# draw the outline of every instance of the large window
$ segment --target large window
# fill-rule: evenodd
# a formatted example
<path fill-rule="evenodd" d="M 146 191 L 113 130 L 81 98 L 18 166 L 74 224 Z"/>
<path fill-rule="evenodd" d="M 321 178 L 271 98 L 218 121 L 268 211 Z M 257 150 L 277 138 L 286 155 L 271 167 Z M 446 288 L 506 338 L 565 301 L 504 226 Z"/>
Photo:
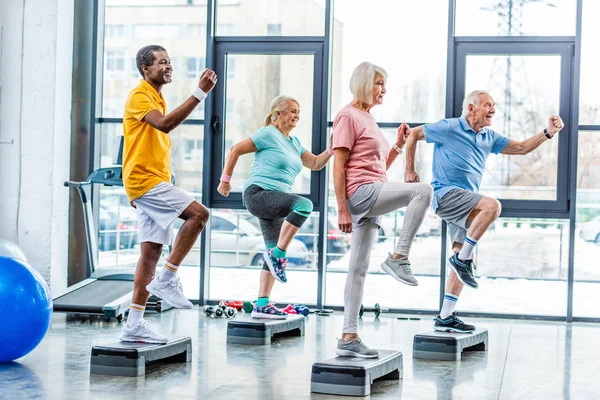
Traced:
<path fill-rule="evenodd" d="M 455 36 L 574 36 L 576 24 L 576 0 L 531 1 L 465 0 L 456 0 Z"/>
<path fill-rule="evenodd" d="M 600 99 L 597 94 L 600 90 L 600 83 L 597 72 L 600 68 L 600 43 L 597 39 L 600 35 L 600 26 L 597 19 L 600 14 L 600 2 L 592 0 L 584 0 L 583 4 L 582 23 L 581 81 L 580 90 L 580 100 L 579 123 L 582 125 L 600 125 Z"/>
<path fill-rule="evenodd" d="M 362 0 L 346 0 L 334 2 L 333 51 L 330 120 L 334 117 L 341 108 L 353 99 L 348 85 L 353 71 L 362 61 L 368 61 L 380 66 L 388 72 L 387 87 L 384 104 L 373 109 L 373 113 L 379 122 L 434 122 L 444 117 L 446 82 L 447 28 L 448 8 L 448 0 L 432 0 L 416 2 L 389 0 L 380 0 L 370 1 L 367 8 Z"/>
<path fill-rule="evenodd" d="M 122 118 L 124 105 L 128 94 L 139 82 L 142 78 L 137 69 L 135 60 L 138 50 L 146 45 L 155 44 L 163 46 L 170 56 L 173 68 L 172 83 L 163 87 L 163 95 L 166 99 L 168 112 L 173 110 L 187 99 L 198 84 L 199 73 L 204 67 L 206 41 L 204 32 L 206 17 L 206 4 L 188 4 L 188 2 L 172 2 L 168 4 L 144 4 L 143 8 L 134 2 L 121 2 L 113 1 L 107 3 L 105 9 L 105 24 L 111 28 L 105 29 L 104 44 L 104 56 L 102 117 Z M 190 118 L 202 119 L 204 114 L 203 107 L 197 107 Z M 119 26 L 125 26 L 124 32 L 132 31 L 132 36 L 123 38 Z M 131 65 L 125 64 L 131 61 Z"/>
<path fill-rule="evenodd" d="M 579 136 L 578 172 L 576 232 L 575 241 L 575 270 L 574 303 L 573 312 L 575 316 L 586 317 L 600 317 L 600 312 L 596 306 L 600 300 L 599 292 L 600 284 L 600 271 L 597 266 L 600 258 L 600 182 L 598 178 L 600 174 L 600 131 L 580 131 Z"/>
<path fill-rule="evenodd" d="M 311 151 L 313 127 L 313 99 L 314 59 L 313 55 L 275 54 L 228 54 L 225 61 L 227 78 L 225 95 L 227 99 L 224 106 L 224 127 L 225 155 L 231 146 L 249 137 L 265 125 L 265 116 L 269 113 L 272 100 L 279 95 L 287 95 L 297 100 L 300 105 L 300 119 L 296 127 L 290 134 L 298 138 L 303 147 Z M 232 191 L 241 192 L 246 181 L 254 158 L 252 153 L 239 158 L 231 183 Z M 293 185 L 294 192 L 306 194 L 310 192 L 311 175 L 308 169 L 304 168 Z M 235 106 L 243 103 L 243 107 Z"/>
<path fill-rule="evenodd" d="M 318 0 L 246 0 L 232 1 L 217 0 L 217 36 L 323 36 L 325 24 L 325 2 Z"/>
<path fill-rule="evenodd" d="M 560 85 L 548 85 L 548 82 L 560 82 L 561 59 L 560 55 L 467 55 L 465 93 L 478 89 L 485 88 L 494 98 L 496 111 L 491 128 L 508 138 L 518 141 L 526 139 L 541 131 L 548 126 L 549 116 L 559 113 L 560 99 Z M 487 169 L 480 188 L 489 195 L 504 199 L 526 199 L 555 200 L 556 196 L 558 158 L 558 139 L 545 144 L 533 152 L 525 156 L 491 156 L 487 162 Z"/>

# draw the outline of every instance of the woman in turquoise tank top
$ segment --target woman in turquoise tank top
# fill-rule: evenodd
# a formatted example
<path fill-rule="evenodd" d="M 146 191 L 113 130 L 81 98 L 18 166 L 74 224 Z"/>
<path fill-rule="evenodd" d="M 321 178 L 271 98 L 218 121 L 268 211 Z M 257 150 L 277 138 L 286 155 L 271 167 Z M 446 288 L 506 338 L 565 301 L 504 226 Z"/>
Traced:
<path fill-rule="evenodd" d="M 252 312 L 253 318 L 285 319 L 288 315 L 268 300 L 275 280 L 283 283 L 287 282 L 286 269 L 287 264 L 286 251 L 293 238 L 314 209 L 312 202 L 304 197 L 292 193 L 293 183 L 304 166 L 315 171 L 322 169 L 330 159 L 333 152 L 330 148 L 318 155 L 313 154 L 302 146 L 298 138 L 290 135 L 300 117 L 300 104 L 294 99 L 287 96 L 278 96 L 272 101 L 270 113 L 265 117 L 265 126 L 246 139 L 234 145 L 229 151 L 218 188 L 220 194 L 228 196 L 231 190 L 230 180 L 239 156 L 254 152 L 254 159 L 247 179 L 243 189 L 243 198 L 248 211 L 258 219 L 265 242 L 266 250 L 263 256 L 265 262 L 261 272 L 259 294 Z"/>

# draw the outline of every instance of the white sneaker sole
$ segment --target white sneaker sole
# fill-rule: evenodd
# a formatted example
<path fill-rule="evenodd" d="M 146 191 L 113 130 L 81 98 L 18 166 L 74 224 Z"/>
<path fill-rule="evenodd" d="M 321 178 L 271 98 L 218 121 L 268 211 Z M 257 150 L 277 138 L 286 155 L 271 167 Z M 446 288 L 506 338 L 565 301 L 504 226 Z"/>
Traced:
<path fill-rule="evenodd" d="M 460 282 L 464 284 L 466 286 L 477 290 L 478 286 L 475 287 L 464 281 L 461 277 L 460 273 L 456 270 L 454 266 L 450 261 L 451 260 L 447 260 L 447 265 L 456 275 Z"/>
<path fill-rule="evenodd" d="M 386 273 L 390 275 L 397 280 L 401 282 L 410 286 L 418 286 L 418 281 L 414 282 L 411 282 L 403 279 L 395 274 L 388 265 L 384 262 L 381 266 L 381 267 Z"/>
<path fill-rule="evenodd" d="M 436 331 L 443 332 L 464 333 L 472 333 L 475 331 L 466 330 L 462 330 L 454 328 L 438 327 L 434 326 L 434 330 Z"/>
<path fill-rule="evenodd" d="M 163 300 L 171 306 L 175 308 L 184 309 L 191 309 L 193 308 L 193 304 L 191 303 L 187 305 L 184 306 L 178 305 L 161 296 L 157 291 L 153 289 L 152 289 L 149 284 L 146 288 L 150 294 L 155 296 Z"/>
<path fill-rule="evenodd" d="M 351 351 L 347 350 L 343 350 L 336 348 L 335 352 L 338 356 L 345 357 L 350 357 L 365 358 L 369 359 L 374 358 L 378 358 L 380 354 L 372 355 L 365 355 Z"/>
<path fill-rule="evenodd" d="M 121 342 L 136 343 L 141 343 L 160 344 L 164 344 L 168 343 L 168 339 L 164 340 L 153 339 L 149 338 L 124 337 L 123 336 L 119 338 Z"/>
<path fill-rule="evenodd" d="M 287 319 L 287 315 L 283 316 L 274 314 L 270 314 L 258 313 L 253 311 L 251 314 L 251 317 L 257 319 L 265 319 L 280 320 Z"/>
<path fill-rule="evenodd" d="M 263 254 L 263 259 L 266 263 L 272 275 L 277 281 L 285 284 L 286 282 L 280 279 L 275 272 L 274 267 L 266 251 Z"/>

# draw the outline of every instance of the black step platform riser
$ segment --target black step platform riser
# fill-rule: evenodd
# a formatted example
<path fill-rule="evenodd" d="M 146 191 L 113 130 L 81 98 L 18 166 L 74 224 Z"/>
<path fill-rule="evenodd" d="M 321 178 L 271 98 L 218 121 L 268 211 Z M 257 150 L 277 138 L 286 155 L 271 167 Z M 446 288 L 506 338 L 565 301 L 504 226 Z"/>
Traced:
<path fill-rule="evenodd" d="M 456 361 L 461 360 L 463 351 L 486 351 L 488 347 L 488 333 L 487 329 L 478 329 L 472 333 L 460 333 L 438 332 L 436 331 L 415 335 L 413 343 L 413 358 L 427 359 L 445 361 Z"/>
<path fill-rule="evenodd" d="M 123 342 L 114 343 L 102 346 L 95 346 L 92 348 L 90 364 L 90 373 L 94 374 L 98 374 L 122 376 L 140 376 L 145 374 L 146 366 L 151 363 L 156 362 L 169 362 L 186 363 L 191 361 L 192 351 L 192 345 L 190 337 L 174 337 L 166 344 L 131 343 Z"/>
<path fill-rule="evenodd" d="M 340 395 L 357 396 L 368 396 L 371 392 L 371 386 L 375 380 L 398 380 L 402 378 L 403 368 L 402 353 L 398 351 L 386 350 L 379 350 L 380 356 L 374 359 L 366 359 L 347 357 L 338 357 L 313 364 L 311 378 L 311 392 Z"/>
<path fill-rule="evenodd" d="M 266 345 L 271 343 L 273 337 L 278 336 L 304 336 L 305 317 L 297 315 L 289 315 L 287 319 L 283 320 L 268 320 L 254 319 L 247 315 L 228 322 L 227 331 L 227 343 L 235 344 L 256 345 Z"/>

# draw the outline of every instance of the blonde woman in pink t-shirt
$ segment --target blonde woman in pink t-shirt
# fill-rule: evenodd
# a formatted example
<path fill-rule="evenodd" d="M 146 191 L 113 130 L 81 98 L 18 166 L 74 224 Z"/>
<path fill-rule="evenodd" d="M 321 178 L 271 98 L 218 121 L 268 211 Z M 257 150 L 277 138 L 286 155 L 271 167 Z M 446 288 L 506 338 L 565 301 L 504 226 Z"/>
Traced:
<path fill-rule="evenodd" d="M 357 333 L 358 316 L 364 290 L 364 284 L 369 265 L 371 249 L 377 237 L 380 216 L 406 206 L 404 221 L 394 253 L 388 256 L 381 268 L 399 281 L 412 286 L 419 284 L 412 274 L 408 258 L 413 239 L 424 218 L 432 196 L 432 189 L 427 183 L 388 182 L 386 172 L 401 152 L 411 131 L 405 122 L 398 129 L 398 135 L 395 143 L 391 148 L 370 112 L 371 108 L 383 103 L 387 73 L 381 68 L 365 61 L 355 69 L 350 81 L 350 88 L 354 96 L 353 101 L 338 113 L 333 123 L 332 146 L 335 152 L 333 177 L 338 206 L 338 224 L 342 232 L 351 233 L 351 248 L 349 268 L 344 295 L 344 305 L 345 315 L 342 336 L 337 345 L 336 354 L 343 356 L 375 358 L 379 355 L 377 351 L 369 348 L 362 342 Z"/>

